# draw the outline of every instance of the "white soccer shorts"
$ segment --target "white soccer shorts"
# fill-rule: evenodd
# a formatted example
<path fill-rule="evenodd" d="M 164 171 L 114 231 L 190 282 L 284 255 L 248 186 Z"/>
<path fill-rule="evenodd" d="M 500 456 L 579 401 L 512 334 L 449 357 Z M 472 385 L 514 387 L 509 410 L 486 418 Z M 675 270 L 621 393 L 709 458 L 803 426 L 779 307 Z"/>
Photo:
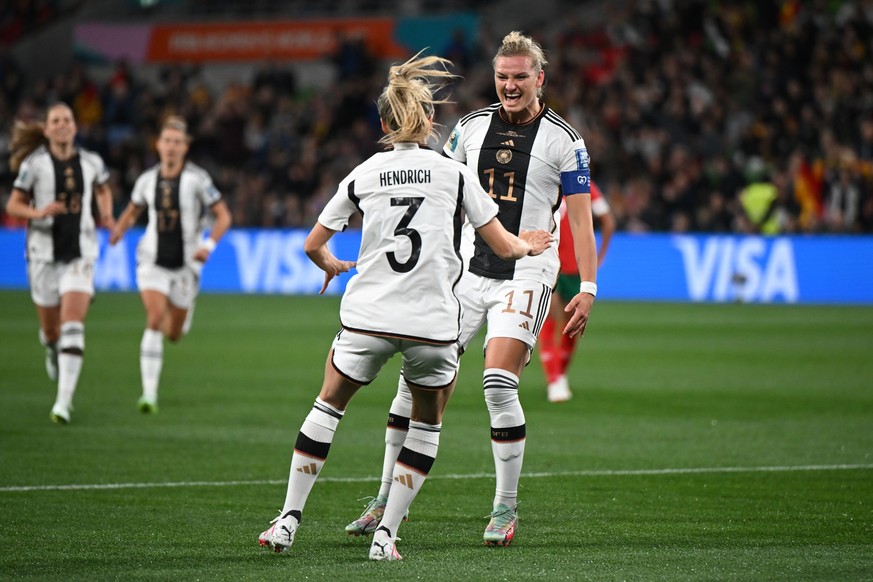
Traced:
<path fill-rule="evenodd" d="M 456 289 L 456 294 L 460 299 L 462 307 L 462 317 L 461 332 L 459 341 L 465 349 L 479 331 L 483 324 L 487 324 L 484 349 L 491 338 L 500 337 L 516 338 L 526 344 L 531 351 L 535 347 L 540 330 L 548 313 L 552 289 L 538 281 L 528 280 L 502 280 L 492 279 L 465 272 Z"/>
<path fill-rule="evenodd" d="M 427 344 L 416 341 L 369 335 L 341 330 L 334 340 L 332 365 L 342 375 L 351 381 L 365 386 L 373 381 L 387 361 L 397 353 L 401 353 L 403 375 L 407 382 L 436 389 L 447 387 L 454 379 L 458 369 L 460 352 L 458 344 L 442 345 Z"/>
<path fill-rule="evenodd" d="M 173 305 L 181 309 L 189 309 L 197 295 L 199 290 L 199 278 L 193 270 L 187 267 L 183 267 L 179 269 L 169 269 L 153 264 L 141 264 L 136 268 L 137 284 L 140 291 L 149 290 L 158 291 L 168 298 Z"/>
<path fill-rule="evenodd" d="M 28 276 L 30 284 L 32 301 L 37 305 L 43 307 L 54 307 L 60 305 L 60 297 L 69 292 L 81 292 L 94 296 L 94 261 L 90 259 L 79 258 L 67 263 L 34 261 L 28 262 Z"/>

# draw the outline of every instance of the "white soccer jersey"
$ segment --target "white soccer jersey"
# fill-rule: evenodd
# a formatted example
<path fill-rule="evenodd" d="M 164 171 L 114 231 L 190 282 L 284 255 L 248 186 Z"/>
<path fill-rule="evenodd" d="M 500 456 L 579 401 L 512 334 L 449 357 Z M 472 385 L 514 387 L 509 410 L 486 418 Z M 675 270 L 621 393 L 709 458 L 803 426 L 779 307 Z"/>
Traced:
<path fill-rule="evenodd" d="M 376 154 L 353 170 L 340 184 L 334 197 L 329 201 L 318 220 L 326 228 L 336 231 L 344 230 L 351 216 L 360 210 L 363 218 L 361 247 L 357 261 L 357 274 L 350 280 L 341 303 L 340 316 L 343 327 L 351 331 L 437 343 L 450 343 L 457 340 L 460 328 L 460 304 L 453 290 L 464 269 L 459 252 L 463 211 L 472 225 L 478 228 L 497 216 L 498 209 L 481 187 L 469 169 L 432 151 L 413 144 L 396 144 L 394 150 Z"/>
<path fill-rule="evenodd" d="M 137 262 L 154 264 L 170 269 L 177 269 L 187 265 L 199 272 L 200 264 L 192 259 L 201 242 L 205 210 L 221 200 L 221 195 L 204 169 L 191 162 L 186 162 L 180 174 L 175 178 L 164 178 L 160 176 L 160 165 L 146 171 L 137 179 L 131 197 L 131 203 L 141 207 L 148 206 L 148 224 L 137 250 Z"/>
<path fill-rule="evenodd" d="M 584 140 L 567 122 L 544 105 L 539 115 L 529 123 L 518 125 L 503 120 L 499 114 L 500 103 L 469 113 L 462 118 L 452 131 L 443 151 L 446 156 L 464 163 L 476 173 L 481 185 L 496 201 L 500 209 L 498 218 L 506 229 L 516 234 L 523 230 L 547 230 L 559 236 L 555 215 L 564 194 L 589 194 L 589 159 Z M 496 279 L 523 279 L 537 281 L 552 287 L 555 282 L 559 267 L 557 243 L 538 256 L 525 257 L 515 262 L 499 259 L 477 234 L 468 270 L 478 275 Z"/>
<path fill-rule="evenodd" d="M 80 257 L 93 260 L 97 258 L 98 248 L 94 220 L 91 209 L 94 187 L 106 183 L 110 177 L 102 159 L 98 154 L 79 148 L 69 160 L 59 160 L 53 157 L 46 146 L 40 146 L 24 159 L 13 187 L 29 194 L 33 206 L 39 210 L 57 199 L 66 203 L 68 212 L 56 216 L 30 220 L 28 226 L 26 247 L 28 260 L 51 262 L 68 262 Z"/>

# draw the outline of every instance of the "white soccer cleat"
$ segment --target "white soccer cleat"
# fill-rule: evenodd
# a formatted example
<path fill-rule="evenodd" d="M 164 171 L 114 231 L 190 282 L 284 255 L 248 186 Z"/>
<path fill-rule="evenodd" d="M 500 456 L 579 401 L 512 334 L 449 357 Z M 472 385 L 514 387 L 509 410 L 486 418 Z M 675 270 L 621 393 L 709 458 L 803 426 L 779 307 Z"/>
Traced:
<path fill-rule="evenodd" d="M 383 528 L 378 528 L 373 535 L 373 540 L 369 552 L 369 559 L 380 561 L 399 561 L 403 559 L 396 549 L 396 542 L 399 538 L 390 538 L 387 530 Z"/>
<path fill-rule="evenodd" d="M 50 418 L 55 424 L 64 425 L 68 424 L 70 421 L 70 409 L 60 403 L 55 403 L 50 414 Z"/>
<path fill-rule="evenodd" d="M 562 402 L 566 402 L 572 398 L 572 393 L 570 390 L 566 376 L 561 375 L 556 381 L 549 384 L 547 389 L 548 391 L 548 400 L 553 403 Z"/>
<path fill-rule="evenodd" d="M 279 553 L 284 551 L 292 545 L 299 523 L 297 519 L 290 515 L 290 511 L 283 516 L 275 518 L 271 523 L 271 527 L 260 534 L 258 540 L 259 545 L 270 548 L 275 552 Z"/>

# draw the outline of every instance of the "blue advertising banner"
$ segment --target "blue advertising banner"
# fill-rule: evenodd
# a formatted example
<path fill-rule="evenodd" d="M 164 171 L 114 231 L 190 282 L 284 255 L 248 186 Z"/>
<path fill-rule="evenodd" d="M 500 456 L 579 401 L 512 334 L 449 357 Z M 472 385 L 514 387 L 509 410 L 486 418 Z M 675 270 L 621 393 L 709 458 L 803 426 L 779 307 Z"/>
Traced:
<path fill-rule="evenodd" d="M 873 236 L 797 236 L 775 237 L 649 234 L 618 234 L 614 237 L 606 260 L 598 275 L 598 300 L 787 303 L 873 304 Z M 234 229 L 227 234 L 210 259 L 203 272 L 202 287 L 203 292 L 290 294 L 317 294 L 323 283 L 323 273 L 309 261 L 302 250 L 307 230 Z M 100 291 L 135 291 L 135 247 L 143 231 L 132 231 L 114 247 L 107 246 L 106 233 L 101 231 L 101 256 L 96 268 L 95 284 Z M 24 290 L 28 287 L 24 254 L 24 229 L 0 230 L 0 288 Z M 338 233 L 331 241 L 332 252 L 341 259 L 355 260 L 360 244 L 360 231 Z M 332 281 L 327 293 L 341 295 L 351 273 Z"/>

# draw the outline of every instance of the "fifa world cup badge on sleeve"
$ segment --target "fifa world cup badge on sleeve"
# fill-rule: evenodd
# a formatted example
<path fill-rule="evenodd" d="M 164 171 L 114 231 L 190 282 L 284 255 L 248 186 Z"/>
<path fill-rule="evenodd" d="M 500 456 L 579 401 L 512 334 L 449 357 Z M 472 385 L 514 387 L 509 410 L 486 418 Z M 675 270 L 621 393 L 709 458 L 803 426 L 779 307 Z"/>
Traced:
<path fill-rule="evenodd" d="M 561 173 L 561 182 L 562 190 L 566 196 L 568 194 L 590 193 L 590 180 L 589 157 L 586 147 L 575 150 L 575 154 L 577 165 L 577 169 L 573 171 L 566 171 Z"/>
<path fill-rule="evenodd" d="M 449 137 L 448 143 L 448 147 L 453 153 L 456 149 L 458 144 L 459 138 L 459 133 L 456 127 L 451 133 Z"/>
<path fill-rule="evenodd" d="M 577 163 L 577 170 L 589 170 L 589 164 L 590 160 L 589 155 L 586 148 L 576 149 L 575 152 Z"/>

